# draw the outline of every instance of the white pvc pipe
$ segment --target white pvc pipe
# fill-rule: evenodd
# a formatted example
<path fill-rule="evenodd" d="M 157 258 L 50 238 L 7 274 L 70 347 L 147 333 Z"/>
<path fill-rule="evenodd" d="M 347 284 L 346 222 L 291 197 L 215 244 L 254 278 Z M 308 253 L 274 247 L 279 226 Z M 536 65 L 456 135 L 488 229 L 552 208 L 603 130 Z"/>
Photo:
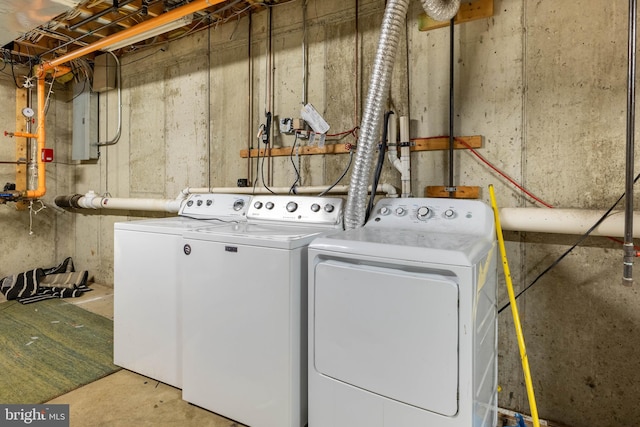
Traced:
<path fill-rule="evenodd" d="M 187 195 L 197 193 L 213 193 L 248 194 L 270 194 L 270 191 L 263 187 L 249 187 L 213 187 L 209 188 L 205 187 L 199 188 L 188 187 L 183 190 L 181 194 Z M 327 186 L 305 186 L 295 188 L 297 194 L 319 194 L 326 190 Z M 396 188 L 390 184 L 386 183 L 378 184 L 377 193 L 383 193 L 388 197 L 399 197 Z M 349 190 L 349 185 L 336 185 L 326 193 L 339 194 L 346 194 Z M 289 187 L 269 187 L 272 192 L 278 194 L 288 194 L 291 188 Z M 367 189 L 371 192 L 371 186 Z"/>
<path fill-rule="evenodd" d="M 179 211 L 183 198 L 171 199 L 149 199 L 127 198 L 115 198 L 98 196 L 95 192 L 90 191 L 82 197 L 78 199 L 77 203 L 79 207 L 89 209 L 111 209 L 130 210 L 153 211 L 160 211 L 174 213 Z"/>
<path fill-rule="evenodd" d="M 409 122 L 409 116 L 400 116 L 400 131 L 401 157 L 400 155 L 401 163 L 401 167 L 402 197 L 411 197 L 411 184 L 410 161 L 410 145 Z"/>
<path fill-rule="evenodd" d="M 499 213 L 503 230 L 565 234 L 583 234 L 597 222 L 605 212 L 604 210 L 565 209 L 555 208 L 551 209 L 537 208 L 501 208 Z M 590 234 L 594 236 L 601 236 L 620 237 L 624 236 L 624 211 L 618 210 L 613 212 Z M 640 221 L 640 212 L 634 212 L 634 221 Z M 633 237 L 640 238 L 640 230 L 635 229 Z"/>

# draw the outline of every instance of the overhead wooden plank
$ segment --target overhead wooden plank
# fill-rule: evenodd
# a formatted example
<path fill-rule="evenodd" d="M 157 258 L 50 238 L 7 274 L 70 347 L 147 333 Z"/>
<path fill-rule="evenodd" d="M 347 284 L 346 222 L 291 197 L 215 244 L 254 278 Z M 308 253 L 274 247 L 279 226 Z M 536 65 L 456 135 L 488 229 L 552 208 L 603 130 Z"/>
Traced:
<path fill-rule="evenodd" d="M 494 4 L 493 0 L 476 0 L 474 1 L 470 1 L 462 2 L 459 10 L 454 19 L 454 23 L 457 24 L 485 18 L 493 16 Z M 451 24 L 447 21 L 437 21 L 431 18 L 425 13 L 421 13 L 418 18 L 418 26 L 420 31 L 427 31 L 448 26 Z"/>
<path fill-rule="evenodd" d="M 27 107 L 27 90 L 23 88 L 16 88 L 16 115 L 15 128 L 17 132 L 26 132 L 26 122 L 25 117 L 22 113 L 23 108 Z M 23 164 L 17 164 L 16 167 L 16 181 L 15 179 L 16 190 L 21 191 L 27 189 L 27 167 L 26 162 Z M 16 160 L 27 160 L 27 138 L 15 137 L 16 151 Z M 16 209 L 21 210 L 26 210 L 29 205 L 25 202 L 21 201 L 16 203 Z"/>
<path fill-rule="evenodd" d="M 452 196 L 457 199 L 478 199 L 480 196 L 480 187 L 476 186 L 456 186 Z M 450 192 L 445 190 L 449 187 L 441 186 L 426 186 L 424 193 L 425 197 L 438 198 L 446 198 L 451 197 Z"/>
<path fill-rule="evenodd" d="M 438 136 L 440 137 L 420 138 L 412 139 L 411 151 L 431 151 L 448 149 L 449 143 L 449 136 Z M 344 154 L 349 152 L 349 147 L 345 144 L 328 144 L 323 147 L 311 146 L 305 146 L 299 147 L 298 155 Z M 480 148 L 482 144 L 482 136 L 464 136 L 456 137 L 454 144 L 454 149 L 464 149 L 468 148 L 460 141 L 466 142 L 471 148 Z M 291 156 L 292 147 L 283 147 L 281 148 L 272 148 L 270 154 L 272 157 Z M 266 150 L 261 148 L 259 154 L 257 149 L 252 149 L 250 153 L 250 157 L 255 158 L 259 156 L 264 158 Z M 249 149 L 244 149 L 240 151 L 240 158 L 249 158 Z"/>

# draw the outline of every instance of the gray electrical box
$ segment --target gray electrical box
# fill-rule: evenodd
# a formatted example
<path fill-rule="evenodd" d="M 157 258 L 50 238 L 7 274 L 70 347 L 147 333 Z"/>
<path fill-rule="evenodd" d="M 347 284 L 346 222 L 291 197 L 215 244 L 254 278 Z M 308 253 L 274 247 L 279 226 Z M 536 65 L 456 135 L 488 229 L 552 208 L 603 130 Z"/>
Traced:
<path fill-rule="evenodd" d="M 92 92 L 89 83 L 81 83 L 75 83 L 74 91 L 73 108 L 72 154 L 72 160 L 89 160 L 98 158 L 98 148 L 97 144 L 99 135 L 98 120 L 98 94 Z"/>

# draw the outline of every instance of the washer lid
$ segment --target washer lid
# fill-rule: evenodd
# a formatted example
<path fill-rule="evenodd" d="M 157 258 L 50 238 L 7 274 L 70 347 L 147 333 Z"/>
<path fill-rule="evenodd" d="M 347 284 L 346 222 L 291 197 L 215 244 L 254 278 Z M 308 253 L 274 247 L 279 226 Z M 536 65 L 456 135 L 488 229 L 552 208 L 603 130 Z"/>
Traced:
<path fill-rule="evenodd" d="M 431 232 L 414 229 L 363 228 L 355 229 L 333 233 L 318 239 L 313 242 L 310 247 L 318 250 L 351 254 L 367 255 L 375 257 L 418 262 L 426 262 L 468 266 L 475 264 L 489 249 L 493 243 L 488 237 L 475 235 Z"/>
<path fill-rule="evenodd" d="M 240 223 L 221 227 L 213 227 L 201 228 L 185 232 L 183 237 L 187 239 L 204 240 L 208 241 L 244 245 L 248 245 L 284 249 L 291 249 L 307 245 L 317 237 L 336 230 L 326 228 L 326 226 L 285 226 L 280 224 L 254 223 Z"/>
<path fill-rule="evenodd" d="M 161 218 L 138 220 L 123 222 L 118 222 L 114 224 L 114 230 L 123 230 L 140 231 L 153 233 L 157 233 L 181 235 L 186 230 L 191 230 L 204 227 L 224 226 L 229 223 L 225 220 L 204 220 L 185 217 L 173 217 L 169 218 Z"/>

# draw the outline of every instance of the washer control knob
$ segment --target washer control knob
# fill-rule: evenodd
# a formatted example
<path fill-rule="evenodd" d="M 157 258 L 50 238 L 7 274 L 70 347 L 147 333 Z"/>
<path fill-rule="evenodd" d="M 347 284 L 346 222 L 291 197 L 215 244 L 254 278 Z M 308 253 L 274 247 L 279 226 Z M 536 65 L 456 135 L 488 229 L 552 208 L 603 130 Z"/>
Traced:
<path fill-rule="evenodd" d="M 213 202 L 213 200 L 209 199 L 206 201 L 206 206 L 211 206 Z"/>
<path fill-rule="evenodd" d="M 194 200 L 190 200 L 187 202 L 187 206 L 190 207 L 192 206 L 194 202 L 192 201 Z"/>
<path fill-rule="evenodd" d="M 430 209 L 428 207 L 424 206 L 423 206 L 419 208 L 418 207 L 417 214 L 418 219 L 423 219 L 421 220 L 427 219 L 430 213 Z"/>
<path fill-rule="evenodd" d="M 233 208 L 235 211 L 239 211 L 243 209 L 245 203 L 244 200 L 240 199 L 241 200 L 236 200 L 234 203 Z"/>
<path fill-rule="evenodd" d="M 198 200 L 197 202 L 197 206 L 201 206 L 203 203 L 203 201 L 202 200 Z"/>
<path fill-rule="evenodd" d="M 385 206 L 380 209 L 380 214 L 383 215 L 389 215 L 391 211 L 388 207 Z"/>
<path fill-rule="evenodd" d="M 318 212 L 320 209 L 320 205 L 316 203 L 314 203 L 313 205 L 312 203 L 311 210 L 314 212 Z"/>
<path fill-rule="evenodd" d="M 254 203 L 254 208 L 259 209 L 261 209 L 263 205 L 262 202 L 257 201 L 257 202 Z"/>
<path fill-rule="evenodd" d="M 327 204 L 324 206 L 324 210 L 328 213 L 330 213 L 334 211 L 334 206 L 331 204 Z"/>
<path fill-rule="evenodd" d="M 455 216 L 455 211 L 451 209 L 447 209 L 444 213 L 445 218 L 450 219 L 454 218 Z"/>
<path fill-rule="evenodd" d="M 398 216 L 403 216 L 405 213 L 405 209 L 402 207 L 397 207 L 395 211 L 395 214 Z"/>
<path fill-rule="evenodd" d="M 267 202 L 265 205 L 265 207 L 269 210 L 270 210 L 274 208 L 274 203 L 272 202 Z"/>
<path fill-rule="evenodd" d="M 290 212 L 294 212 L 297 210 L 298 206 L 299 205 L 295 202 L 289 202 L 286 206 L 287 211 Z"/>

